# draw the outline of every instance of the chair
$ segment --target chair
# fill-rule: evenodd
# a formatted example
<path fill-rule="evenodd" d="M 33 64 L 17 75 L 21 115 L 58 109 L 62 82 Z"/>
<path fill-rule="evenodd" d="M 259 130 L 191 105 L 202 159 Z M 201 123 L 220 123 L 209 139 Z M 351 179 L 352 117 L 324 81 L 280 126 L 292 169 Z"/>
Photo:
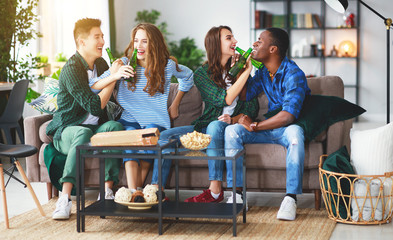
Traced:
<path fill-rule="evenodd" d="M 0 144 L 0 157 L 9 157 L 12 163 L 14 164 L 14 168 L 17 168 L 31 194 L 34 201 L 42 216 L 45 216 L 45 214 L 40 203 L 37 198 L 33 189 L 26 175 L 17 158 L 27 157 L 37 153 L 37 148 L 30 145 L 18 144 L 20 145 L 10 145 Z M 2 198 L 4 213 L 5 223 L 7 230 L 9 227 L 7 204 L 5 188 L 3 171 L 7 173 L 3 168 L 2 164 L 0 162 L 0 190 L 2 193 Z M 7 184 L 12 176 L 12 172 L 7 182 Z"/>
<path fill-rule="evenodd" d="M 24 143 L 24 137 L 20 125 L 18 121 L 21 119 L 23 111 L 26 96 L 28 88 L 29 80 L 21 80 L 16 82 L 10 94 L 7 104 L 3 113 L 0 117 L 0 128 L 4 130 L 6 138 L 8 144 L 17 144 L 13 140 L 11 134 L 11 129 L 16 129 L 20 139 L 21 143 Z"/>

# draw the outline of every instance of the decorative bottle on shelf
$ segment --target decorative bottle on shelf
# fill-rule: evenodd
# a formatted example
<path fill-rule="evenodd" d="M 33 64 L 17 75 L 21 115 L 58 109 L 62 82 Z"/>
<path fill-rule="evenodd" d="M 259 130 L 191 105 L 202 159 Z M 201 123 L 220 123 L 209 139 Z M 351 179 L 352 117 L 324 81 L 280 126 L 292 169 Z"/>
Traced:
<path fill-rule="evenodd" d="M 252 51 L 252 48 L 250 48 L 242 55 L 240 55 L 239 59 L 235 64 L 229 71 L 228 73 L 231 77 L 235 78 L 243 68 L 246 63 L 247 58 L 248 58 Z"/>
<path fill-rule="evenodd" d="M 251 61 L 252 65 L 258 69 L 262 68 L 264 65 L 263 63 L 256 60 L 252 58 L 251 57 Z M 241 54 L 243 55 L 245 52 L 245 51 L 238 47 L 234 48 Z"/>
<path fill-rule="evenodd" d="M 111 66 L 115 60 L 115 59 L 112 54 L 110 48 L 106 48 L 106 51 L 108 55 L 110 62 Z"/>
<path fill-rule="evenodd" d="M 133 53 L 130 59 L 129 64 L 134 70 L 135 71 L 136 71 L 137 63 L 137 49 L 134 49 Z M 131 78 L 125 78 L 124 80 L 128 82 L 129 82 L 133 81 L 134 77 L 129 77 Z"/>

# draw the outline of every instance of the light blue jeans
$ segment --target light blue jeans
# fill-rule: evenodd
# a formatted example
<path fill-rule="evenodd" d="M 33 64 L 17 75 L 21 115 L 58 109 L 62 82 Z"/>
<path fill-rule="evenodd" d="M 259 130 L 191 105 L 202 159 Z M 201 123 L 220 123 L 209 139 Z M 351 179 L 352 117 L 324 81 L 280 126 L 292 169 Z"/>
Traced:
<path fill-rule="evenodd" d="M 125 130 L 131 130 L 142 129 L 139 123 L 135 122 L 128 122 L 124 120 L 121 119 L 117 121 L 119 122 L 123 125 Z M 143 128 L 144 129 L 153 128 L 158 128 L 158 129 L 160 132 L 165 130 L 165 128 L 156 124 L 150 124 Z M 124 158 L 123 161 L 124 164 L 127 161 L 135 161 L 139 163 L 139 159 L 129 158 Z M 126 150 L 123 152 L 128 153 L 135 153 L 139 151 L 134 150 Z M 153 161 L 153 159 L 143 159 L 143 161 L 145 161 L 151 164 Z M 152 154 L 154 153 L 154 151 L 146 150 L 148 151 L 144 151 L 144 152 Z"/>
<path fill-rule="evenodd" d="M 202 132 L 211 135 L 212 139 L 206 152 L 210 156 L 225 155 L 224 151 L 220 152 L 214 151 L 209 151 L 209 149 L 218 148 L 224 149 L 224 139 L 225 129 L 228 125 L 227 123 L 217 120 L 210 123 L 206 128 L 202 129 Z M 180 126 L 182 127 L 177 127 L 166 130 L 161 133 L 160 140 L 164 141 L 170 139 L 178 139 L 182 135 L 194 131 L 194 126 Z M 223 181 L 224 161 L 220 160 L 208 160 L 209 174 L 209 181 L 214 180 Z M 171 165 L 171 160 L 167 159 L 162 159 L 162 186 L 165 186 L 170 171 Z M 236 165 L 237 183 L 237 187 L 242 187 L 242 159 L 238 159 Z M 233 182 L 232 179 L 232 161 L 225 161 L 227 170 L 227 187 L 232 187 Z M 158 162 L 159 161 L 155 160 L 152 178 L 152 184 L 158 184 Z M 162 153 L 173 151 L 173 149 L 164 149 Z"/>
<path fill-rule="evenodd" d="M 181 135 L 193 132 L 194 130 L 194 126 L 190 125 L 188 126 L 183 126 L 171 128 L 164 131 L 160 133 L 160 136 L 159 143 L 168 141 L 168 140 L 172 139 L 176 139 L 178 140 Z M 168 177 L 170 172 L 172 161 L 168 159 L 162 159 L 162 186 L 165 186 Z M 154 164 L 151 184 L 158 184 L 158 159 L 154 159 Z M 175 151 L 174 150 L 173 148 L 167 148 L 162 150 L 163 154 L 171 152 Z"/>
<path fill-rule="evenodd" d="M 244 144 L 251 143 L 268 143 L 279 144 L 283 146 L 287 149 L 286 162 L 286 192 L 290 194 L 302 194 L 302 183 L 304 164 L 305 153 L 304 148 L 304 133 L 302 128 L 297 125 L 289 125 L 288 127 L 284 127 L 271 130 L 266 130 L 255 132 L 251 132 L 247 130 L 240 124 L 235 124 L 227 127 L 225 131 L 225 148 L 236 148 L 243 149 Z"/>

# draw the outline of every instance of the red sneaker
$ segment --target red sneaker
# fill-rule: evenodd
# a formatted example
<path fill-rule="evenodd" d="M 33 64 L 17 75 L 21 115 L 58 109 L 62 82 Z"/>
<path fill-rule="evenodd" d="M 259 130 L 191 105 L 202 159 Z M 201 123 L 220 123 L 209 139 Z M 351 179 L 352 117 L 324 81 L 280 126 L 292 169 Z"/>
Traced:
<path fill-rule="evenodd" d="M 192 197 L 186 199 L 185 202 L 192 202 L 209 203 L 218 203 L 222 201 L 224 197 L 224 194 L 223 189 L 220 193 L 219 197 L 216 200 L 211 194 L 211 190 L 209 189 L 205 190 L 202 191 L 204 192 L 196 196 Z"/>

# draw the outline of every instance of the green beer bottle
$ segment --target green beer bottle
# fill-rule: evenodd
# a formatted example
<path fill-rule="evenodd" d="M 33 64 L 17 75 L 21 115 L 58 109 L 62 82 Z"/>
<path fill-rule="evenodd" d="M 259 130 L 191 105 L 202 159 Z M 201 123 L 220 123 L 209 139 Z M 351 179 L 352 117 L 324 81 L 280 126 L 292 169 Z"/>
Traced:
<path fill-rule="evenodd" d="M 252 52 L 252 48 L 249 48 L 247 51 L 247 52 L 240 56 L 239 60 L 236 62 L 234 66 L 230 69 L 228 73 L 232 78 L 236 78 L 236 77 L 243 68 L 246 63 L 247 59 L 251 53 Z"/>
<path fill-rule="evenodd" d="M 252 58 L 251 57 L 251 61 L 252 65 L 258 69 L 262 68 L 264 65 L 263 63 L 256 60 Z M 238 47 L 234 48 L 241 54 L 243 55 L 245 52 L 245 51 Z"/>
<path fill-rule="evenodd" d="M 137 63 L 137 49 L 134 49 L 133 53 L 130 59 L 129 64 L 133 69 L 135 71 L 136 71 Z M 124 79 L 125 81 L 129 82 L 133 81 L 133 78 L 135 77 L 132 77 Z"/>
<path fill-rule="evenodd" d="M 110 48 L 106 48 L 107 53 L 110 61 L 111 66 L 115 60 L 115 59 L 112 54 Z"/>

